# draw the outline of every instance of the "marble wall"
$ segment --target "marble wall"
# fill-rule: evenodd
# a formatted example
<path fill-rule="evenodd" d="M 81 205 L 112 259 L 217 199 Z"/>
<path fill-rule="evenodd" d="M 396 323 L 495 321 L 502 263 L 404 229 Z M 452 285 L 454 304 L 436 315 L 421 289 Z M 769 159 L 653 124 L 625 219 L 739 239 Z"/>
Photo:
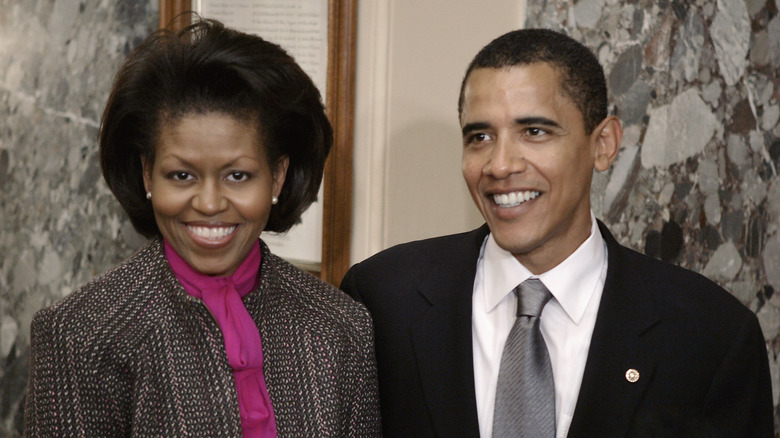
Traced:
<path fill-rule="evenodd" d="M 597 175 L 593 186 L 594 208 L 625 245 L 705 274 L 723 285 L 758 314 L 769 348 L 776 405 L 780 387 L 780 178 L 777 173 L 780 166 L 780 0 L 528 0 L 528 26 L 561 29 L 591 47 L 605 66 L 615 111 L 623 119 L 626 131 L 622 150 L 610 173 Z M 0 437 L 20 434 L 23 397 L 29 353 L 29 324 L 33 313 L 121 260 L 141 243 L 102 180 L 97 160 L 96 137 L 99 119 L 116 68 L 126 53 L 157 25 L 157 0 L 0 0 Z"/>
<path fill-rule="evenodd" d="M 157 0 L 0 0 L 0 436 L 18 436 L 21 430 L 23 393 L 26 381 L 29 352 L 29 324 L 34 311 L 51 303 L 128 255 L 140 242 L 102 179 L 97 158 L 97 131 L 101 114 L 115 71 L 125 55 L 157 26 Z"/>
<path fill-rule="evenodd" d="M 603 218 L 622 243 L 664 260 L 698 271 L 721 284 L 758 315 L 769 352 L 775 401 L 780 393 L 780 202 L 780 104 L 780 0 L 528 0 L 527 26 L 560 29 L 594 49 L 605 68 L 614 110 L 624 122 L 625 134 L 621 152 L 609 173 L 597 175 L 592 192 L 597 216 Z"/>

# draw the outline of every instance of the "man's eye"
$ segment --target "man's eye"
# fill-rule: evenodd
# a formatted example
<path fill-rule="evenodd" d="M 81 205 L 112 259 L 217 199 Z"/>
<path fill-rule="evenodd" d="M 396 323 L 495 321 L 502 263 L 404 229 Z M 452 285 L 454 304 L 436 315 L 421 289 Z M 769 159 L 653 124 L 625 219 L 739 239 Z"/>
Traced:
<path fill-rule="evenodd" d="M 533 128 L 528 128 L 526 131 L 527 134 L 531 136 L 538 136 L 543 135 L 547 133 L 547 131 L 541 128 L 531 127 Z"/>
<path fill-rule="evenodd" d="M 483 142 L 488 141 L 491 139 L 490 135 L 485 133 L 476 133 L 471 136 L 469 142 L 472 143 L 479 143 Z"/>
<path fill-rule="evenodd" d="M 239 171 L 233 171 L 235 172 L 231 172 L 228 176 L 228 180 L 236 182 L 244 181 L 250 178 L 250 176 L 247 172 Z"/>

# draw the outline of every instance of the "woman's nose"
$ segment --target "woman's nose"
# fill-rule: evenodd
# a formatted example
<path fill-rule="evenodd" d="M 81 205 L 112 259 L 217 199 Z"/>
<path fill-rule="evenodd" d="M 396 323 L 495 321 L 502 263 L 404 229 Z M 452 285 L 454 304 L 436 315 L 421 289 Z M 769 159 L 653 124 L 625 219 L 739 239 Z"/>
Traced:
<path fill-rule="evenodd" d="M 228 203 L 221 190 L 218 183 L 209 182 L 205 182 L 198 187 L 198 190 L 193 199 L 192 205 L 194 209 L 206 215 L 213 215 L 225 210 Z"/>

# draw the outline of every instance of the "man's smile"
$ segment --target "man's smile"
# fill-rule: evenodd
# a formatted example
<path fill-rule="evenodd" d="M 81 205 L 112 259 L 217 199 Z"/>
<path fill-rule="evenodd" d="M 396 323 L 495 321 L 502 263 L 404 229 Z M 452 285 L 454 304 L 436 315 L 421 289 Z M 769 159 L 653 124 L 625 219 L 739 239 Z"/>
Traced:
<path fill-rule="evenodd" d="M 517 191 L 514 192 L 492 195 L 494 202 L 500 207 L 514 207 L 528 201 L 536 198 L 542 194 L 538 191 Z"/>

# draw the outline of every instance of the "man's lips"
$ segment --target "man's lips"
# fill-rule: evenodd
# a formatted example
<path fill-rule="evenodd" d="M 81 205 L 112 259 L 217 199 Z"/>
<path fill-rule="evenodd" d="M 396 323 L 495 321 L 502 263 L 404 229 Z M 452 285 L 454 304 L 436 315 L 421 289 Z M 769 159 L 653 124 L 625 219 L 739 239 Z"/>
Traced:
<path fill-rule="evenodd" d="M 493 200 L 497 206 L 504 208 L 514 207 L 528 201 L 536 198 L 542 194 L 538 191 L 516 191 L 514 192 L 495 194 L 492 195 Z"/>

